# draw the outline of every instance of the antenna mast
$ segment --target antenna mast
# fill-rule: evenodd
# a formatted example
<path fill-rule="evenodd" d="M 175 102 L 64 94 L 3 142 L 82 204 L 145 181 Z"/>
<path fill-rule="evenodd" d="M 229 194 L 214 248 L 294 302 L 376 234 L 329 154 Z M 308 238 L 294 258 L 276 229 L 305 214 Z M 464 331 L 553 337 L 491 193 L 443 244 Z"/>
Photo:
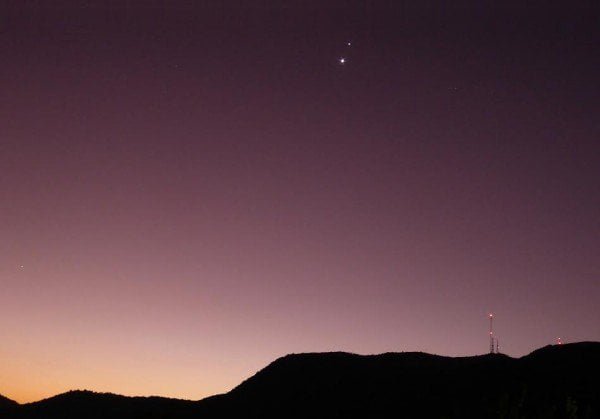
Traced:
<path fill-rule="evenodd" d="M 494 353 L 494 345 L 493 326 L 493 313 L 490 313 L 489 315 L 490 325 L 489 329 L 490 345 L 489 349 L 490 353 L 490 354 Z"/>

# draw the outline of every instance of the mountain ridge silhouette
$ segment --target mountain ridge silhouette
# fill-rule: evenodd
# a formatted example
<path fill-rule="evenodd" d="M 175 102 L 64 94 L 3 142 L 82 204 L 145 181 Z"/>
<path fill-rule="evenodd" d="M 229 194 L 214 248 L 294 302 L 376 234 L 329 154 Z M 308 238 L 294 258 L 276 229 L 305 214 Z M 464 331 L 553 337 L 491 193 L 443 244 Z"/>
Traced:
<path fill-rule="evenodd" d="M 0 408 L 8 406 L 12 406 L 17 405 L 19 404 L 17 402 L 2 395 L 0 395 Z"/>
<path fill-rule="evenodd" d="M 155 397 L 131 397 L 86 391 L 72 391 L 31 403 L 23 404 L 0 402 L 0 416 L 12 419 L 49 418 L 220 418 L 239 417 L 264 418 L 287 417 L 377 417 L 494 418 L 600 418 L 600 342 L 582 342 L 569 344 L 546 346 L 520 358 L 514 358 L 501 354 L 490 354 L 465 357 L 449 357 L 418 352 L 388 353 L 373 355 L 361 355 L 339 352 L 290 354 L 277 359 L 226 393 L 195 401 Z"/>

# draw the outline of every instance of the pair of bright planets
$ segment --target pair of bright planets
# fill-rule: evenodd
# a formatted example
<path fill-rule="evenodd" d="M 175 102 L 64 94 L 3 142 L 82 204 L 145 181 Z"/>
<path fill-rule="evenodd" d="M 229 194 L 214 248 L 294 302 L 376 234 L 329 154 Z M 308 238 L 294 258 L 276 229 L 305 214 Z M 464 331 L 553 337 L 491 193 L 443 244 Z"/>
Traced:
<path fill-rule="evenodd" d="M 340 65 L 344 65 L 348 62 L 348 58 L 345 56 L 340 56 L 338 59 L 338 64 Z M 346 47 L 348 48 L 352 47 L 352 43 L 353 42 L 349 41 L 347 42 L 346 43 Z"/>

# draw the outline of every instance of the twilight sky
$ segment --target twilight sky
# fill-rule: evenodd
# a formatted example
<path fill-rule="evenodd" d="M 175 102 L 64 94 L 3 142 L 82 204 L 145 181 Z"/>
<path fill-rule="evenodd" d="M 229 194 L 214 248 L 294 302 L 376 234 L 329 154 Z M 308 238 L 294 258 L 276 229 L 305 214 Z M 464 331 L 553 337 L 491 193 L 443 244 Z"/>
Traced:
<path fill-rule="evenodd" d="M 217 1 L 114 1 L 109 8 L 97 1 L 57 1 L 5 2 L 0 13 L 0 393 L 24 403 L 78 387 L 131 395 L 158 395 L 195 399 L 226 391 L 276 358 L 290 352 L 343 350 L 352 352 L 423 351 L 446 355 L 476 355 L 488 351 L 487 312 L 494 311 L 501 351 L 516 357 L 561 338 L 565 341 L 600 340 L 600 7 L 547 2 L 545 9 L 511 6 L 511 1 Z"/>

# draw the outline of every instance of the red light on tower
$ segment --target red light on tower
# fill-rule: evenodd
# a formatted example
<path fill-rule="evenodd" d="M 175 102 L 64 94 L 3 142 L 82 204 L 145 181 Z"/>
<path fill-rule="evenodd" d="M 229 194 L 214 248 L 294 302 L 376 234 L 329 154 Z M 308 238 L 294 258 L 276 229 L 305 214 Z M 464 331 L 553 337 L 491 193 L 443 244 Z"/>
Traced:
<path fill-rule="evenodd" d="M 557 340 L 557 345 L 562 345 L 562 341 L 560 337 L 558 337 Z"/>

